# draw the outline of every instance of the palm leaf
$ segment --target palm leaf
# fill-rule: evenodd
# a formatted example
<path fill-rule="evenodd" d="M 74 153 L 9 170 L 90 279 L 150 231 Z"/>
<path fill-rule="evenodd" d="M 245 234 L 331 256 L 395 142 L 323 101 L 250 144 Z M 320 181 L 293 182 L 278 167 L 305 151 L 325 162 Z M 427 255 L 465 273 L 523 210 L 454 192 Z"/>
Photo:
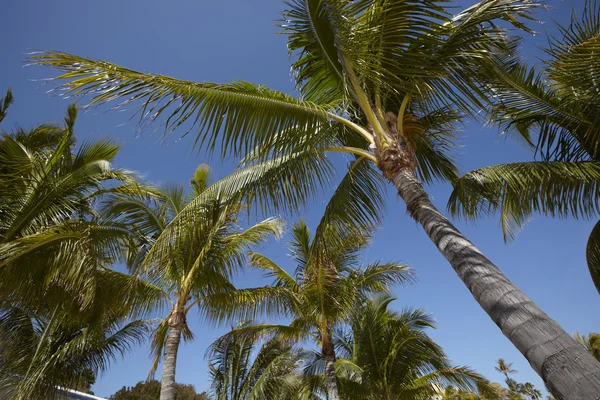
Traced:
<path fill-rule="evenodd" d="M 297 82 L 302 94 L 307 100 L 322 103 L 326 103 L 340 100 L 345 89 L 345 74 L 340 55 L 339 40 L 335 35 L 338 28 L 332 19 L 335 6 L 331 2 L 320 0 L 292 0 L 285 2 L 288 8 L 283 14 L 284 20 L 280 23 L 283 30 L 288 36 L 288 48 L 291 54 L 298 56 L 292 67 Z"/>
<path fill-rule="evenodd" d="M 532 213 L 539 213 L 556 217 L 590 218 L 598 213 L 598 182 L 600 182 L 600 164 L 591 162 L 533 162 L 506 164 L 481 168 L 467 174 L 458 181 L 448 203 L 448 208 L 453 214 L 473 218 L 500 211 L 502 228 L 506 239 L 513 239 L 517 229 L 523 225 Z"/>
<path fill-rule="evenodd" d="M 272 142 L 277 132 L 301 126 L 308 131 L 312 131 L 327 118 L 329 104 L 318 105 L 308 101 L 301 101 L 277 91 L 242 81 L 227 84 L 201 83 L 179 80 L 161 75 L 145 74 L 108 63 L 57 52 L 46 52 L 30 56 L 35 64 L 53 66 L 64 73 L 55 79 L 70 80 L 61 86 L 70 95 L 92 95 L 92 104 L 120 101 L 119 105 L 142 104 L 137 112 L 141 118 L 151 122 L 163 117 L 165 129 L 165 134 L 169 134 L 187 122 L 191 125 L 187 131 L 197 130 L 196 142 L 212 151 L 219 146 L 223 152 L 231 150 L 237 155 L 249 152 L 260 143 Z"/>

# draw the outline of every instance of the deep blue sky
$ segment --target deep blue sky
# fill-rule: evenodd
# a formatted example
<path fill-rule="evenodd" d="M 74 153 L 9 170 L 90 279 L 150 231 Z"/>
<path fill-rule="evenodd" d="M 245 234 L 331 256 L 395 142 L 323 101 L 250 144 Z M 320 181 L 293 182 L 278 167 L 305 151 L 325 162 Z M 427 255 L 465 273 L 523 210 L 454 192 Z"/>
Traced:
<path fill-rule="evenodd" d="M 100 2 L 68 0 L 4 0 L 0 8 L 0 92 L 12 86 L 16 101 L 2 127 L 5 131 L 19 124 L 25 127 L 48 121 L 61 121 L 68 101 L 49 95 L 34 79 L 53 76 L 54 71 L 37 67 L 23 68 L 25 53 L 38 49 L 52 49 L 105 60 L 143 71 L 154 72 L 191 80 L 221 82 L 243 79 L 288 92 L 292 91 L 285 37 L 277 34 L 273 22 L 284 5 L 278 0 L 170 0 L 107 0 Z M 502 376 L 494 371 L 495 359 L 502 357 L 514 363 L 519 381 L 531 381 L 539 387 L 544 386 L 526 361 L 478 306 L 462 283 L 418 226 L 406 216 L 404 204 L 389 190 L 386 220 L 364 258 L 401 261 L 412 265 L 420 277 L 418 283 L 406 288 L 397 288 L 395 307 L 423 307 L 436 316 L 439 328 L 431 333 L 456 364 L 469 365 L 493 380 L 502 381 Z M 456 221 L 459 228 L 525 292 L 568 331 L 600 331 L 600 326 L 595 313 L 600 299 L 589 278 L 584 256 L 585 244 L 594 222 L 561 221 L 535 216 L 515 242 L 507 245 L 503 242 L 497 219 L 490 219 L 471 224 Z M 80 114 L 76 129 L 79 140 L 107 136 L 117 138 L 124 146 L 118 160 L 118 167 L 135 170 L 152 182 L 187 182 L 199 162 L 210 162 L 219 178 L 232 171 L 235 160 L 222 162 L 191 151 L 191 137 L 175 142 L 173 137 L 162 143 L 160 134 L 135 136 L 135 123 L 126 123 L 129 114 L 95 111 Z M 457 150 L 462 171 L 496 163 L 530 159 L 531 155 L 516 144 L 501 137 L 496 130 L 469 123 L 461 133 L 461 143 Z M 204 353 L 207 345 L 225 330 L 206 326 L 192 314 L 189 319 L 197 340 L 180 349 L 177 382 L 194 384 L 199 391 L 207 388 L 207 371 Z M 96 394 L 107 397 L 121 387 L 145 379 L 150 363 L 147 345 L 115 364 L 99 379 L 94 388 Z M 551 10 L 538 13 L 539 20 L 567 21 L 573 2 L 550 0 Z M 301 216 L 314 228 L 328 198 L 325 194 L 311 202 Z M 545 31 L 555 31 L 552 22 L 534 26 L 541 34 L 527 39 L 524 51 L 529 55 L 537 53 L 536 46 L 545 44 Z M 282 242 L 265 245 L 261 250 L 284 265 L 291 265 L 286 258 L 287 250 Z M 449 191 L 448 184 L 428 188 L 436 205 L 444 210 Z M 257 274 L 246 274 L 241 281 L 243 285 L 264 284 Z M 471 5 L 473 0 L 461 0 L 462 5 Z M 580 7 L 584 0 L 573 0 Z"/>

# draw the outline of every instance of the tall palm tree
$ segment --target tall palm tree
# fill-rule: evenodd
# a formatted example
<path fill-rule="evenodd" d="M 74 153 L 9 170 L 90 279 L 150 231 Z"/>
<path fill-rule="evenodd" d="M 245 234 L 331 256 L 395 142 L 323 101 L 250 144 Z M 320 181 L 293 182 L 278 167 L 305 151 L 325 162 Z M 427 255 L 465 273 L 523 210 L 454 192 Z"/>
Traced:
<path fill-rule="evenodd" d="M 286 400 L 299 399 L 304 387 L 301 376 L 298 370 L 304 359 L 303 352 L 276 338 L 261 342 L 260 337 L 251 333 L 234 333 L 222 337 L 213 343 L 207 352 L 211 381 L 211 387 L 216 400 L 244 400 L 277 399 Z"/>
<path fill-rule="evenodd" d="M 137 275 L 152 283 L 163 292 L 163 300 L 170 304 L 169 314 L 160 323 L 153 336 L 152 347 L 154 358 L 151 374 L 155 372 L 161 359 L 163 363 L 160 400 L 173 400 L 175 395 L 175 377 L 177 356 L 181 338 L 191 340 L 193 335 L 187 323 L 187 316 L 194 308 L 211 313 L 211 307 L 221 306 L 211 300 L 215 295 L 233 288 L 230 279 L 236 268 L 242 266 L 245 252 L 251 247 L 264 241 L 270 234 L 280 235 L 283 223 L 276 219 L 268 219 L 243 230 L 237 224 L 237 214 L 243 206 L 238 202 L 223 203 L 217 200 L 194 202 L 211 191 L 208 166 L 203 164 L 198 167 L 191 182 L 191 191 L 187 194 L 183 187 L 173 186 L 162 190 L 135 185 L 121 187 L 118 194 L 115 189 L 102 211 L 106 219 L 130 223 L 143 240 L 140 253 L 132 268 Z M 219 187 L 220 182 L 216 182 L 213 187 Z"/>
<path fill-rule="evenodd" d="M 577 332 L 575 332 L 574 336 L 578 343 L 579 343 L 593 356 L 600 361 L 600 334 L 596 333 L 591 333 L 588 335 L 580 334 Z"/>
<path fill-rule="evenodd" d="M 585 0 L 583 14 L 573 13 L 570 25 L 566 27 L 558 26 L 560 36 L 552 37 L 546 52 L 548 58 L 539 69 L 529 68 L 524 64 L 511 59 L 497 62 L 491 83 L 498 95 L 490 117 L 501 125 L 504 131 L 513 132 L 523 138 L 535 151 L 536 161 L 503 164 L 481 168 L 467 173 L 458 181 L 449 203 L 449 208 L 453 214 L 474 218 L 499 212 L 505 240 L 512 240 L 533 213 L 538 213 L 554 217 L 597 218 L 600 208 L 600 165 L 598 116 L 600 112 L 599 83 L 596 78 L 600 67 L 596 54 L 600 47 L 598 40 L 600 29 L 600 4 L 595 0 Z M 600 293 L 600 221 L 592 230 L 587 245 L 586 254 L 588 266 L 596 288 Z"/>
<path fill-rule="evenodd" d="M 488 90 L 489 66 L 495 58 L 503 58 L 515 51 L 517 42 L 496 24 L 501 21 L 523 29 L 534 5 L 532 1 L 484 0 L 455 15 L 445 10 L 443 1 L 425 0 L 390 1 L 380 0 L 289 0 L 282 25 L 289 38 L 288 47 L 294 59 L 293 72 L 301 97 L 297 98 L 265 87 L 245 82 L 223 84 L 190 82 L 159 75 L 141 73 L 102 61 L 55 52 L 46 52 L 32 56 L 33 63 L 52 66 L 62 71 L 63 87 L 70 95 L 92 95 L 94 104 L 119 100 L 124 103 L 142 102 L 141 115 L 156 120 L 163 118 L 168 134 L 188 121 L 197 132 L 197 142 L 209 150 L 245 157 L 246 164 L 278 157 L 302 159 L 303 168 L 313 170 L 318 154 L 340 152 L 354 155 L 356 163 L 378 168 L 395 187 L 406 204 L 411 216 L 422 225 L 426 233 L 449 262 L 482 307 L 526 358 L 554 393 L 565 398 L 590 398 L 600 391 L 600 363 L 584 352 L 561 327 L 544 313 L 434 207 L 420 182 L 457 178 L 450 152 L 461 112 L 472 114 L 484 106 L 481 99 L 492 99 L 494 94 Z M 283 178 L 294 176 L 284 191 L 264 190 L 276 205 L 281 205 L 289 190 L 305 189 L 309 192 L 326 181 L 327 176 L 293 173 L 280 168 Z M 288 181 L 272 179 L 262 183 L 272 186 Z M 290 205 L 295 206 L 299 198 L 295 192 Z"/>
<path fill-rule="evenodd" d="M 345 399 L 383 399 L 387 400 L 400 399 L 434 399 L 441 389 L 450 385 L 471 393 L 479 391 L 483 394 L 494 393 L 484 378 L 467 367 L 453 367 L 442 350 L 423 330 L 428 327 L 434 327 L 431 317 L 418 309 L 406 309 L 399 313 L 389 310 L 389 305 L 394 299 L 388 296 L 380 296 L 356 307 L 352 315 L 349 329 L 338 331 L 336 343 L 339 355 L 353 364 L 353 371 L 362 371 L 356 375 L 361 379 L 346 379 L 342 386 Z"/>

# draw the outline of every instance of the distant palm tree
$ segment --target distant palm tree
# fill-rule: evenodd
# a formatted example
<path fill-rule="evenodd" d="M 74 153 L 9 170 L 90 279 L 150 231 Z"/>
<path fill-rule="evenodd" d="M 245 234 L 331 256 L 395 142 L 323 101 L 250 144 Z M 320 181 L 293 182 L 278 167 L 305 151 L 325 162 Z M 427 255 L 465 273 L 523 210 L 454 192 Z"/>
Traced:
<path fill-rule="evenodd" d="M 352 314 L 349 328 L 340 330 L 336 336 L 336 347 L 343 363 L 337 368 L 340 372 L 344 399 L 418 400 L 435 398 L 442 389 L 450 385 L 464 392 L 486 394 L 495 393 L 485 378 L 466 367 L 453 367 L 441 348 L 424 332 L 424 328 L 433 327 L 431 317 L 419 309 L 406 309 L 401 312 L 395 312 L 389 309 L 389 305 L 394 299 L 388 296 L 381 296 L 357 305 Z"/>
<path fill-rule="evenodd" d="M 219 150 L 223 155 L 245 156 L 248 163 L 282 156 L 302 161 L 302 171 L 279 168 L 281 175 L 266 180 L 268 200 L 259 200 L 263 206 L 273 201 L 293 207 L 329 181 L 330 165 L 323 154 L 336 152 L 354 155 L 356 162 L 379 170 L 393 185 L 406 204 L 410 214 L 424 229 L 430 239 L 447 259 L 481 306 L 559 396 L 591 397 L 600 391 L 600 363 L 574 344 L 574 339 L 542 311 L 435 208 L 422 185 L 439 179 L 456 180 L 456 168 L 450 153 L 462 113 L 474 115 L 497 96 L 486 84 L 489 79 L 489 66 L 498 58 L 510 57 L 518 43 L 499 27 L 514 26 L 523 30 L 536 1 L 483 0 L 453 16 L 445 7 L 448 2 L 432 0 L 385 1 L 381 0 L 288 0 L 281 27 L 288 36 L 288 48 L 293 58 L 293 76 L 301 95 L 297 98 L 263 86 L 238 81 L 230 83 L 192 82 L 135 71 L 105 62 L 58 52 L 46 52 L 32 56 L 33 62 L 54 67 L 64 72 L 58 77 L 67 81 L 63 88 L 71 95 L 92 95 L 95 104 L 117 100 L 128 105 L 140 101 L 140 113 L 151 121 L 162 119 L 168 134 L 184 124 L 197 131 L 196 141 L 210 151 Z M 561 365 L 550 374 L 542 373 L 546 364 L 560 360 Z"/>
<path fill-rule="evenodd" d="M 575 332 L 574 336 L 577 341 L 593 356 L 600 361 L 600 334 L 596 333 L 591 333 L 587 336 Z"/>
<path fill-rule="evenodd" d="M 233 201 L 226 203 L 211 196 L 211 192 L 221 187 L 223 180 L 210 185 L 208 165 L 199 165 L 191 182 L 191 191 L 187 194 L 183 187 L 173 186 L 162 190 L 138 185 L 123 186 L 106 201 L 101 214 L 107 219 L 128 224 L 134 232 L 138 233 L 142 241 L 141 249 L 132 268 L 135 274 L 150 282 L 163 293 L 162 299 L 170 304 L 170 312 L 162 321 L 153 335 L 152 348 L 154 362 L 151 371 L 153 375 L 162 358 L 161 400 L 173 400 L 175 393 L 175 376 L 177 356 L 181 338 L 190 340 L 194 337 L 188 326 L 187 316 L 194 307 L 211 315 L 212 309 L 223 305 L 211 302 L 215 295 L 234 288 L 230 281 L 231 274 L 244 263 L 244 253 L 251 247 L 265 240 L 269 234 L 280 235 L 283 223 L 276 219 L 269 219 L 243 230 L 237 224 L 237 215 L 243 204 Z"/>
<path fill-rule="evenodd" d="M 495 368 L 497 371 L 505 375 L 506 379 L 510 378 L 509 377 L 509 374 L 512 374 L 518 372 L 518 371 L 512 368 L 513 363 L 509 363 L 504 360 L 504 359 L 501 358 L 497 360 L 497 365 Z"/>
<path fill-rule="evenodd" d="M 223 336 L 213 343 L 208 350 L 209 368 L 211 379 L 211 388 L 216 400 L 249 400 L 270 399 L 289 400 L 302 398 L 307 399 L 312 397 L 302 397 L 305 387 L 302 377 L 298 370 L 305 358 L 303 352 L 276 338 L 265 341 L 261 341 L 260 337 L 250 332 L 241 332 Z"/>
<path fill-rule="evenodd" d="M 521 386 L 521 393 L 526 396 L 528 400 L 541 400 L 543 396 L 540 390 L 536 389 L 533 384 L 532 385 L 529 381 Z"/>
<path fill-rule="evenodd" d="M 357 268 L 361 252 L 368 244 L 378 222 L 383 200 L 376 184 L 372 183 L 372 169 L 365 164 L 354 164 L 342 179 L 326 206 L 324 214 L 313 236 L 304 222 L 297 223 L 292 230 L 293 236 L 291 244 L 292 256 L 296 264 L 295 272 L 291 274 L 264 255 L 250 252 L 250 264 L 265 271 L 274 281 L 272 286 L 238 290 L 225 294 L 220 303 L 229 306 L 221 309 L 222 318 L 237 316 L 243 318 L 254 317 L 258 312 L 293 318 L 290 325 L 254 324 L 239 329 L 246 331 L 279 334 L 294 339 L 309 338 L 318 343 L 325 366 L 325 386 L 328 399 L 333 400 L 339 399 L 339 392 L 334 369 L 335 351 L 333 340 L 333 329 L 349 315 L 355 303 L 371 293 L 386 292 L 392 283 L 409 281 L 412 277 L 408 267 L 394 263 L 373 263 L 362 269 Z M 364 196 L 355 195 L 362 192 Z"/>

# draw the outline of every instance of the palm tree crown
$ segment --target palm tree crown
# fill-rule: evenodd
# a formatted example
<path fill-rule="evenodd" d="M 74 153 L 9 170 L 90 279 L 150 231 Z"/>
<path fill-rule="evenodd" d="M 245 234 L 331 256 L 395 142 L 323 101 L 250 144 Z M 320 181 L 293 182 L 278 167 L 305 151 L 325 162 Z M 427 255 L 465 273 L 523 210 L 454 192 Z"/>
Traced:
<path fill-rule="evenodd" d="M 282 223 L 276 219 L 268 219 L 243 230 L 237 224 L 237 214 L 243 205 L 234 199 L 224 202 L 211 195 L 215 187 L 219 188 L 222 182 L 210 183 L 208 166 L 203 164 L 198 167 L 191 181 L 191 191 L 187 194 L 182 187 L 172 186 L 161 190 L 135 184 L 113 189 L 111 197 L 105 202 L 102 213 L 106 219 L 130 223 L 139 236 L 141 250 L 136 256 L 131 267 L 137 276 L 152 283 L 163 295 L 160 300 L 170 305 L 169 313 L 158 326 L 153 336 L 152 349 L 155 359 L 150 373 L 153 374 L 164 354 L 164 361 L 161 400 L 173 398 L 175 391 L 175 370 L 177 353 L 181 337 L 188 340 L 194 337 L 187 324 L 187 316 L 194 307 L 209 314 L 224 305 L 214 302 L 215 296 L 234 289 L 230 279 L 237 268 L 243 266 L 245 250 L 265 240 L 271 233 L 277 236 L 281 233 Z"/>
<path fill-rule="evenodd" d="M 251 333 L 235 333 L 221 337 L 211 345 L 207 353 L 211 378 L 211 386 L 216 400 L 269 399 L 280 399 L 285 400 L 300 399 L 303 386 L 302 376 L 296 371 L 302 364 L 304 357 L 303 352 L 277 338 L 266 341 L 261 341 L 260 337 Z"/>

